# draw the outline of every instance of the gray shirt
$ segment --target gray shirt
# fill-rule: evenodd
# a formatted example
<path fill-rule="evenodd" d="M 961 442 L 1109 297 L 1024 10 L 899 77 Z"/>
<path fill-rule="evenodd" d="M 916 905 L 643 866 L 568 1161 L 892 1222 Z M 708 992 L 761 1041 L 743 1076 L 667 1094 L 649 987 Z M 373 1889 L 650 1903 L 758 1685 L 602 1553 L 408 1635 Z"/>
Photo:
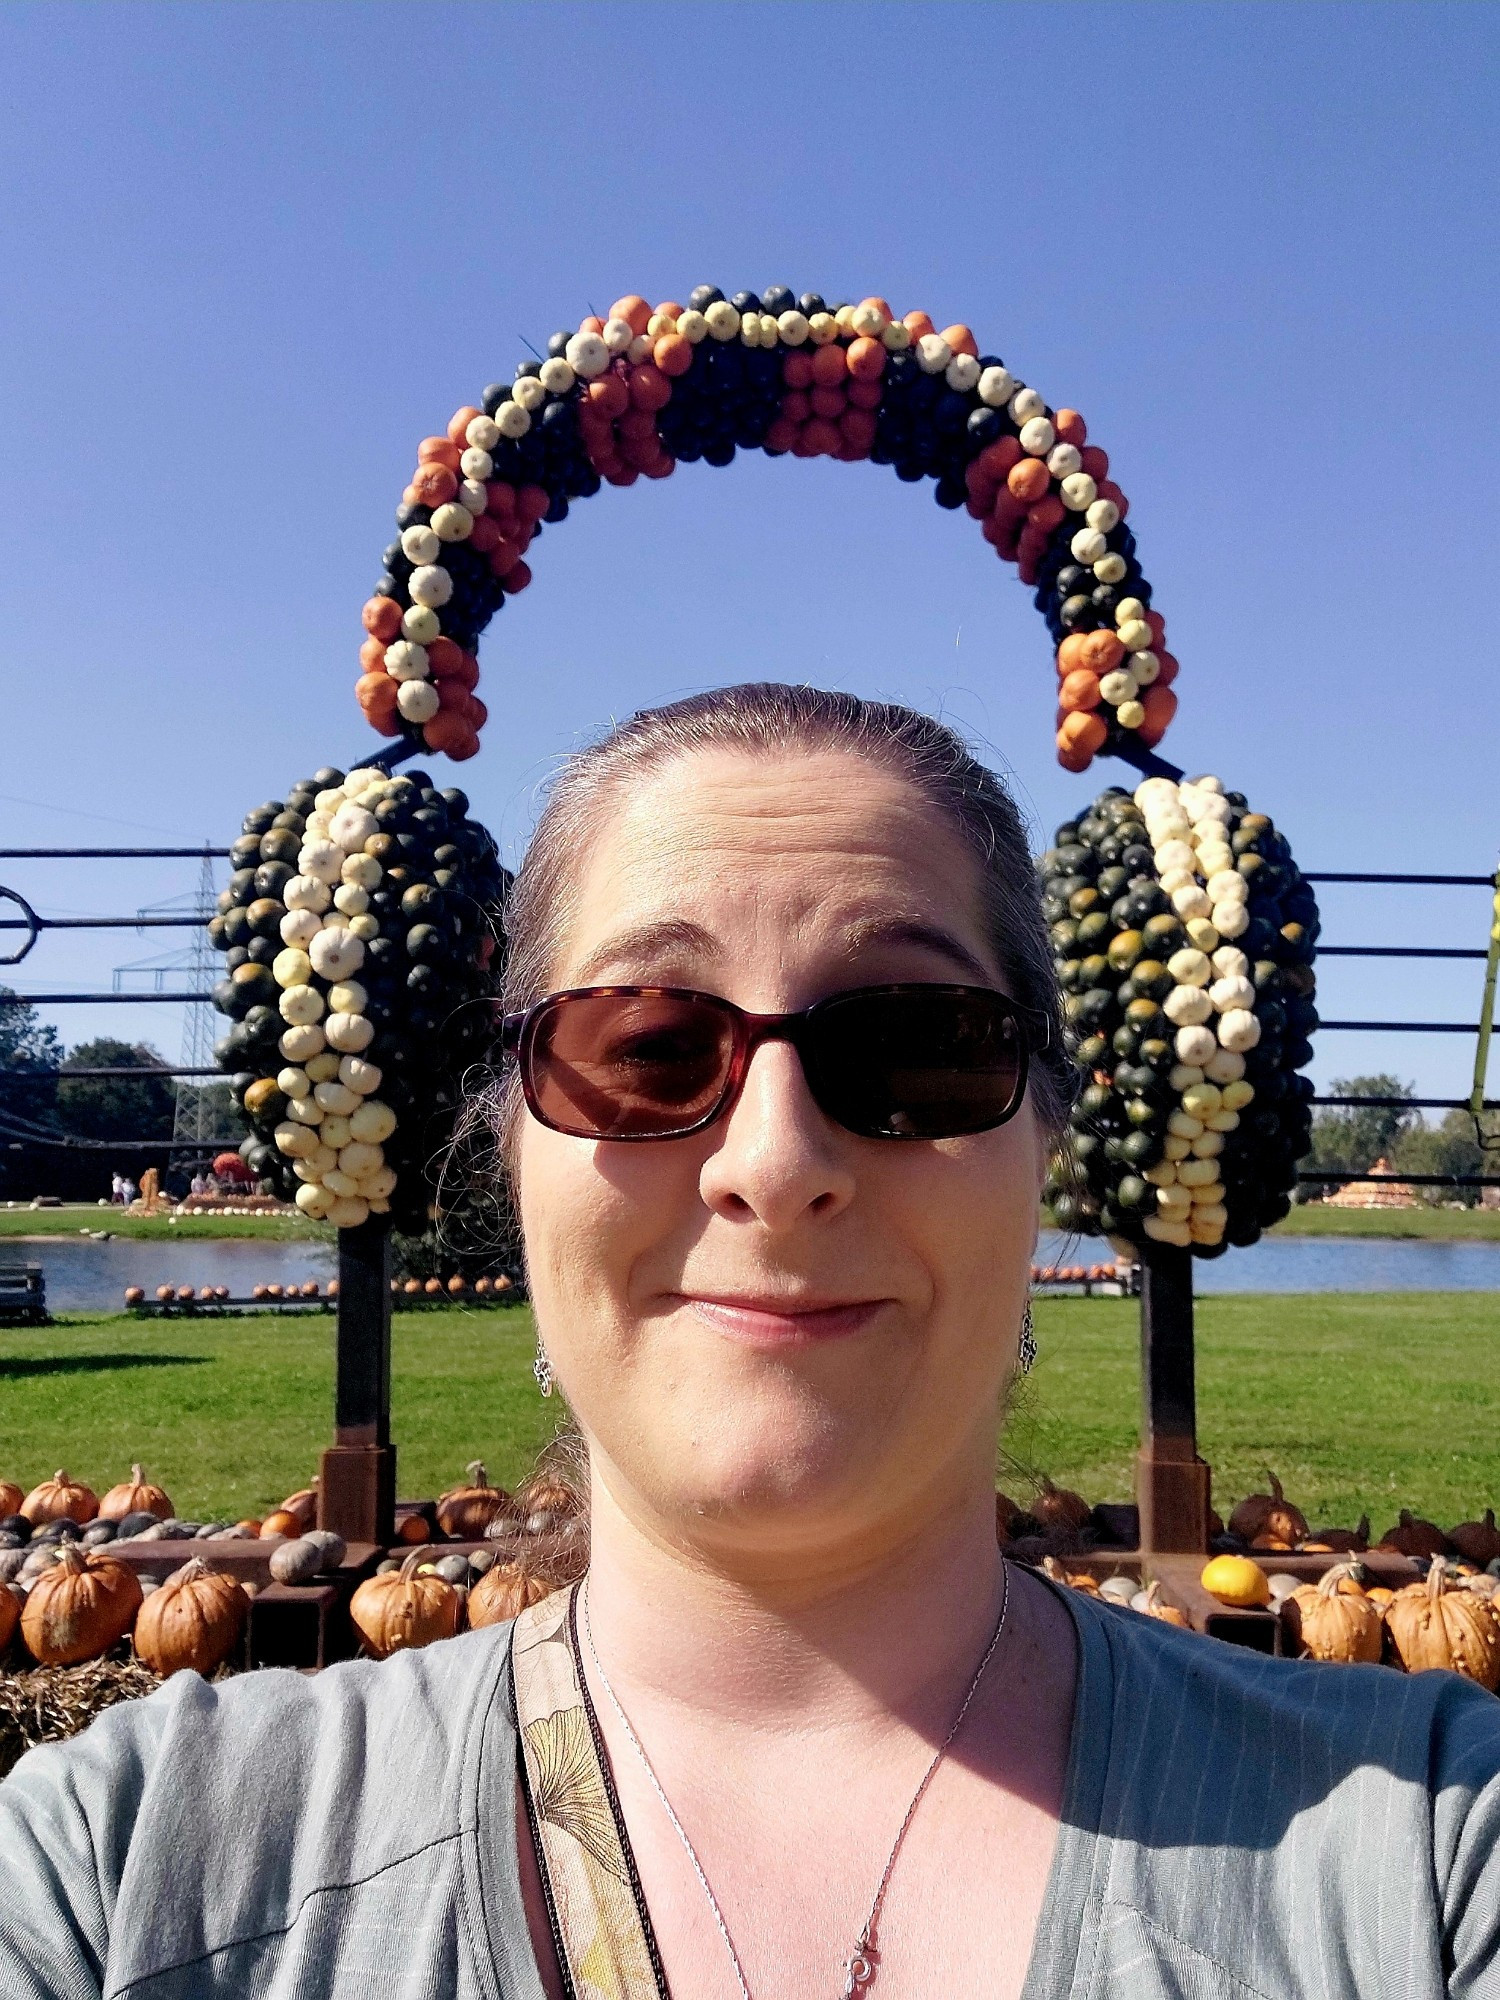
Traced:
<path fill-rule="evenodd" d="M 182 1673 L 148 1699 L 113 1710 L 72 1743 L 30 1752 L 0 1789 L 0 1997 L 15 2000 L 544 2000 L 523 1910 L 515 1849 L 516 1743 L 506 1626 L 373 1663 L 347 1663 L 313 1678 L 268 1671 L 213 1685 Z M 1500 1999 L 1500 1700 L 1451 1676 L 1276 1662 L 1065 1592 L 1079 1632 L 1079 1678 L 1062 1825 L 1023 2000 L 1375 2000 Z"/>

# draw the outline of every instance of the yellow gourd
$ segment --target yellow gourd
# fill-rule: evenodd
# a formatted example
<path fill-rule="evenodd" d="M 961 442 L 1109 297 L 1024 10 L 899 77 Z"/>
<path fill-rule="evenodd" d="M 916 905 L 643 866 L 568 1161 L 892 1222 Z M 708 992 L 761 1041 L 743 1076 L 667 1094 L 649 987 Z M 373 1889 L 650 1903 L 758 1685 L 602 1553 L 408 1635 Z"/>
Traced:
<path fill-rule="evenodd" d="M 1267 1605 L 1271 1596 L 1265 1574 L 1256 1563 L 1245 1557 L 1226 1554 L 1212 1558 L 1201 1573 L 1200 1582 L 1205 1590 L 1225 1604 L 1236 1607 L 1257 1607 Z"/>

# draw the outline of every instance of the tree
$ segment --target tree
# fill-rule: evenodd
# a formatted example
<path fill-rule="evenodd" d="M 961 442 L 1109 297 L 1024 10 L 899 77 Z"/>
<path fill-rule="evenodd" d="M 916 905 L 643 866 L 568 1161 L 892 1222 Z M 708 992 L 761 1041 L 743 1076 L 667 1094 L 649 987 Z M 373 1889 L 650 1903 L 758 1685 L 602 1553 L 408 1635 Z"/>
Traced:
<path fill-rule="evenodd" d="M 1491 1150 L 1481 1147 L 1473 1116 L 1467 1110 L 1450 1110 L 1435 1128 L 1419 1119 L 1414 1127 L 1401 1135 L 1392 1157 L 1393 1165 L 1406 1173 L 1472 1175 L 1500 1170 L 1500 1157 L 1493 1149 L 1497 1133 L 1488 1130 L 1497 1123 L 1493 1115 L 1485 1119 Z M 1460 1202 L 1469 1207 L 1477 1204 L 1481 1191 L 1477 1188 L 1451 1188 L 1433 1187 L 1420 1190 L 1433 1202 Z"/>
<path fill-rule="evenodd" d="M 63 1053 L 56 1030 L 40 1021 L 34 1006 L 27 1004 L 0 1004 L 0 1192 L 11 1199 L 36 1193 L 37 1151 L 24 1137 L 35 1127 L 50 1128 L 54 1123 L 56 1073 Z M 0 1002 L 14 1000 L 14 990 L 0 986 Z"/>
<path fill-rule="evenodd" d="M 70 1136 L 102 1140 L 170 1139 L 174 1123 L 175 1089 L 164 1058 L 153 1047 L 105 1037 L 81 1044 L 70 1051 L 58 1075 L 57 1102 L 59 1124 Z M 142 1071 L 139 1082 L 134 1078 L 70 1078 L 70 1069 L 121 1068 Z"/>
<path fill-rule="evenodd" d="M 1401 1136 L 1422 1126 L 1419 1112 L 1395 1106 L 1362 1106 L 1345 1109 L 1324 1109 L 1314 1118 L 1309 1163 L 1318 1170 L 1361 1173 L 1369 1170 L 1379 1158 L 1393 1159 Z M 1388 1074 L 1333 1080 L 1329 1095 L 1409 1100 L 1414 1095 L 1414 1086 Z"/>

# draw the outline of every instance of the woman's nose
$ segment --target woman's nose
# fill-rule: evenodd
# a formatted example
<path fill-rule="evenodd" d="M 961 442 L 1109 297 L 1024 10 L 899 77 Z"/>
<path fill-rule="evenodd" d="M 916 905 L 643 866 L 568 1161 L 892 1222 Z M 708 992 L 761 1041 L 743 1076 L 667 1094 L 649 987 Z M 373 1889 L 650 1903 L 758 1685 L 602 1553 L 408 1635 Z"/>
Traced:
<path fill-rule="evenodd" d="M 753 1053 L 738 1100 L 712 1130 L 718 1141 L 700 1169 L 700 1191 L 707 1206 L 729 1219 L 753 1219 L 777 1233 L 810 1218 L 827 1219 L 841 1211 L 853 1198 L 855 1182 L 841 1134 L 813 1102 L 798 1053 L 785 1041 L 768 1041 Z"/>

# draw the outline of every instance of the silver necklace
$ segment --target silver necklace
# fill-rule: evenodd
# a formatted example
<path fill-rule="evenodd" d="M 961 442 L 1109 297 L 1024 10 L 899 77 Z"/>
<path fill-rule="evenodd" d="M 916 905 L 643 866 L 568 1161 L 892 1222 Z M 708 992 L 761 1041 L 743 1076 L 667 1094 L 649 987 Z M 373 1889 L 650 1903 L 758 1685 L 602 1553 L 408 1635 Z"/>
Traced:
<path fill-rule="evenodd" d="M 958 1733 L 1002 1635 L 1008 1610 L 1009 1570 L 1002 1557 L 1002 1600 L 995 1628 L 952 1723 L 932 1757 L 900 1823 L 859 1937 L 844 1966 L 846 1978 L 843 2000 L 857 2000 L 875 1977 L 879 1956 L 874 1940 L 886 1892 L 909 1827 L 938 1767 Z M 720 1905 L 689 1836 L 666 1793 L 602 1665 L 593 1639 L 586 1581 L 579 1591 L 583 1628 L 594 1670 L 633 1750 L 684 1849 L 716 1922 L 743 2000 L 752 2000 L 747 1980 Z"/>

